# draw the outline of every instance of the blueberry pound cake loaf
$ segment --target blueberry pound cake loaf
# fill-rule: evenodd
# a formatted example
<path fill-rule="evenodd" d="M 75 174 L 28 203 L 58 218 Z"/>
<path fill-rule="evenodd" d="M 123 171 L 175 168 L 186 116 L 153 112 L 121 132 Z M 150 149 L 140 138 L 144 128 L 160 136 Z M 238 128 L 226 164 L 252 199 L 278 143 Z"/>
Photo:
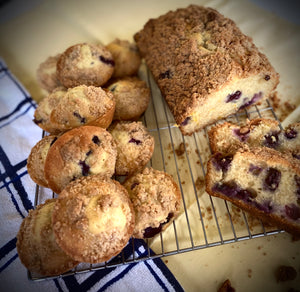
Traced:
<path fill-rule="evenodd" d="M 258 118 L 239 125 L 234 123 L 226 122 L 217 125 L 211 128 L 208 132 L 210 146 L 213 153 L 220 152 L 225 153 L 234 152 L 245 145 L 252 147 L 262 146 L 275 149 L 282 152 L 291 154 L 293 157 L 300 160 L 300 123 L 294 123 L 281 130 L 279 126 L 279 122 L 271 119 Z"/>
<path fill-rule="evenodd" d="M 300 236 L 300 169 L 299 165 L 276 150 L 264 147 L 259 147 L 250 149 L 246 148 L 238 150 L 234 155 L 215 153 L 207 163 L 206 186 L 206 190 L 210 195 L 222 198 L 231 202 L 246 211 L 256 216 L 264 221 L 283 229 L 297 236 Z"/>
<path fill-rule="evenodd" d="M 267 97 L 274 91 L 279 81 L 279 77 L 265 55 L 261 53 L 253 43 L 251 38 L 243 34 L 233 21 L 225 17 L 214 9 L 191 5 L 186 8 L 171 11 L 155 19 L 150 19 L 141 30 L 133 35 L 142 56 L 145 60 L 167 103 L 182 133 L 188 135 L 220 119 L 228 116 L 240 110 L 258 102 Z"/>

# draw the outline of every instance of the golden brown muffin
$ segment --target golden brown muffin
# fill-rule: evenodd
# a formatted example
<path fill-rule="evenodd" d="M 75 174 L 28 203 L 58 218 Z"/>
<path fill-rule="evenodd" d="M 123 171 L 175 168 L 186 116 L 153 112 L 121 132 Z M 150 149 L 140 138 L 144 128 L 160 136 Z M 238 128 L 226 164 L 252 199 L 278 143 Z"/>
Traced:
<path fill-rule="evenodd" d="M 49 186 L 54 192 L 58 194 L 72 181 L 82 176 L 101 174 L 110 177 L 114 174 L 117 154 L 116 145 L 112 135 L 104 129 L 96 126 L 83 126 L 69 131 L 60 136 L 51 147 L 48 152 L 45 163 L 44 173 Z"/>
<path fill-rule="evenodd" d="M 17 235 L 17 243 L 16 245 L 19 257 L 21 261 L 28 270 L 46 276 L 52 276 L 59 275 L 75 267 L 80 262 L 74 260 L 63 251 L 57 244 L 53 233 L 52 222 L 52 215 L 56 199 L 49 199 L 44 204 L 38 205 L 36 209 L 30 210 L 28 216 L 24 218 Z"/>
<path fill-rule="evenodd" d="M 55 205 L 53 215 L 53 229 L 59 246 L 68 254 L 73 258 L 81 262 L 96 263 L 106 261 L 121 252 L 127 243 L 132 234 L 134 226 L 134 213 L 126 189 L 116 181 L 109 178 L 98 175 L 83 177 L 73 182 L 61 192 Z"/>
<path fill-rule="evenodd" d="M 152 237 L 166 228 L 177 216 L 181 208 L 181 194 L 178 185 L 170 175 L 162 171 L 156 170 L 152 168 L 146 168 L 140 173 L 134 174 L 125 181 L 124 186 L 127 190 L 131 199 L 135 213 L 135 226 L 133 234 L 135 238 L 148 238 Z"/>
<path fill-rule="evenodd" d="M 101 86 L 107 82 L 112 76 L 114 69 L 114 61 L 110 52 L 103 46 L 99 44 L 80 43 L 69 47 L 60 57 L 57 63 L 57 76 L 62 85 L 68 88 L 85 84 L 86 85 Z"/>
<path fill-rule="evenodd" d="M 31 151 L 27 160 L 27 167 L 28 173 L 33 181 L 39 185 L 44 187 L 48 187 L 48 183 L 46 179 L 45 180 L 44 170 L 45 162 L 49 149 L 53 143 L 54 143 L 57 138 L 57 136 L 51 135 L 43 137 L 40 141 L 39 140 L 36 144 L 31 150 Z"/>
<path fill-rule="evenodd" d="M 117 152 L 117 156 L 115 172 L 116 175 L 127 175 L 143 169 L 145 165 L 149 162 L 153 154 L 155 143 L 155 141 L 146 128 L 141 122 L 130 122 L 120 121 L 118 122 L 114 122 L 108 130 L 111 134 L 116 142 Z"/>

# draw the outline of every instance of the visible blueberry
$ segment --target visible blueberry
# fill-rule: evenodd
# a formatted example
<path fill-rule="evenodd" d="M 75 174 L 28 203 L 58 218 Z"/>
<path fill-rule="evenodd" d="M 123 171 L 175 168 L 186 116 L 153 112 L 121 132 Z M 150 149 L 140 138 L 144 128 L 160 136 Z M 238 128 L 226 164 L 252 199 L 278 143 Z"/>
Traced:
<path fill-rule="evenodd" d="M 116 84 L 109 88 L 110 91 L 113 92 L 115 91 L 118 85 Z"/>
<path fill-rule="evenodd" d="M 162 225 L 159 225 L 159 227 L 148 227 L 144 229 L 144 232 L 143 237 L 146 238 L 150 238 L 161 232 L 162 228 Z"/>
<path fill-rule="evenodd" d="M 170 79 L 172 77 L 171 74 L 170 70 L 168 70 L 162 73 L 160 73 L 158 78 L 161 79 Z"/>
<path fill-rule="evenodd" d="M 253 175 L 258 176 L 261 172 L 263 169 L 261 167 L 251 164 L 250 163 L 249 170 Z"/>
<path fill-rule="evenodd" d="M 167 217 L 165 222 L 161 223 L 158 227 L 149 227 L 145 228 L 143 236 L 145 238 L 150 238 L 154 236 L 160 232 L 162 231 L 162 227 L 170 221 L 174 216 L 175 215 L 171 212 L 170 212 Z"/>
<path fill-rule="evenodd" d="M 89 174 L 90 166 L 85 163 L 87 162 L 83 161 L 79 161 L 79 165 L 81 166 L 82 174 L 83 176 L 87 176 Z"/>
<path fill-rule="evenodd" d="M 242 129 L 235 129 L 233 130 L 234 134 L 238 137 L 241 142 L 245 142 L 248 138 L 250 133 L 250 129 L 249 128 L 246 130 L 245 131 L 242 127 Z"/>
<path fill-rule="evenodd" d="M 142 142 L 140 140 L 133 138 L 132 137 L 129 141 L 129 143 L 135 143 L 136 145 L 140 145 Z"/>
<path fill-rule="evenodd" d="M 94 135 L 92 139 L 93 143 L 97 144 L 95 145 L 100 145 L 101 142 L 98 136 Z"/>
<path fill-rule="evenodd" d="M 243 104 L 241 105 L 239 109 L 243 109 L 255 103 L 260 99 L 261 99 L 263 95 L 262 92 L 258 92 L 260 93 L 253 94 L 255 95 L 249 100 L 248 101 L 245 99 Z"/>
<path fill-rule="evenodd" d="M 86 123 L 86 119 L 79 114 L 78 112 L 74 112 L 73 115 L 79 119 L 81 124 L 85 124 Z"/>
<path fill-rule="evenodd" d="M 236 197 L 245 201 L 249 201 L 248 202 L 252 201 L 252 199 L 257 197 L 257 194 L 255 190 L 251 189 L 242 189 L 238 191 Z"/>
<path fill-rule="evenodd" d="M 134 182 L 131 186 L 131 190 L 132 190 L 138 185 L 140 184 L 138 182 Z"/>
<path fill-rule="evenodd" d="M 267 148 L 272 148 L 276 149 L 278 147 L 279 143 L 279 132 L 274 132 L 274 131 L 264 136 L 264 140 L 263 142 L 264 146 L 269 147 Z"/>
<path fill-rule="evenodd" d="M 39 124 L 43 122 L 43 119 L 38 119 L 34 118 L 33 121 L 34 123 L 38 125 Z"/>
<path fill-rule="evenodd" d="M 269 76 L 271 75 L 265 75 L 264 79 L 267 81 L 269 81 L 271 77 Z"/>
<path fill-rule="evenodd" d="M 104 63 L 113 67 L 115 66 L 115 64 L 114 60 L 107 58 L 103 57 L 105 56 L 100 55 L 99 58 L 100 61 Z"/>
<path fill-rule="evenodd" d="M 237 100 L 241 97 L 242 93 L 242 92 L 238 90 L 239 91 L 234 92 L 233 94 L 229 94 L 227 97 L 226 103 Z"/>
<path fill-rule="evenodd" d="M 186 126 L 189 122 L 191 119 L 191 117 L 187 117 L 180 125 L 182 126 Z"/>
<path fill-rule="evenodd" d="M 94 151 L 90 150 L 86 153 L 86 156 L 88 156 L 92 154 L 93 152 Z"/>
<path fill-rule="evenodd" d="M 297 153 L 292 153 L 292 156 L 296 159 L 300 160 L 300 155 Z"/>
<path fill-rule="evenodd" d="M 285 130 L 284 135 L 287 139 L 293 139 L 297 137 L 298 133 L 295 129 L 291 128 L 289 128 Z"/>
<path fill-rule="evenodd" d="M 281 172 L 275 168 L 270 167 L 267 171 L 267 174 L 264 181 L 264 188 L 271 191 L 275 191 L 277 189 L 281 179 Z"/>
<path fill-rule="evenodd" d="M 269 200 L 267 200 L 262 203 L 258 203 L 255 201 L 253 201 L 254 206 L 260 210 L 266 213 L 270 213 L 272 211 L 272 207 L 271 204 Z"/>
<path fill-rule="evenodd" d="M 300 208 L 294 204 L 289 204 L 291 205 L 285 205 L 285 212 L 287 216 L 291 219 L 296 220 L 300 218 Z"/>
<path fill-rule="evenodd" d="M 227 155 L 225 156 L 220 153 L 217 153 L 213 158 L 212 162 L 216 169 L 218 170 L 227 171 L 229 168 L 233 157 L 231 155 Z"/>
<path fill-rule="evenodd" d="M 228 182 L 226 183 L 217 183 L 213 186 L 212 190 L 215 191 L 219 192 L 229 197 L 236 197 L 238 193 L 240 190 L 235 182 Z"/>

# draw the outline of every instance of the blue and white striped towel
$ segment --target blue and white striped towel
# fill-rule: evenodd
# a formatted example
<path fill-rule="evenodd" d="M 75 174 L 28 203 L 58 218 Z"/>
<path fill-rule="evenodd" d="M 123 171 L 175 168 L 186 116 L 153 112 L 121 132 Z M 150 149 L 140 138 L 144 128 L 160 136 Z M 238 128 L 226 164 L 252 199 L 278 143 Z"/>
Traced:
<path fill-rule="evenodd" d="M 0 241 L 0 291 L 73 291 L 154 291 L 184 291 L 180 285 L 161 259 L 153 259 L 92 272 L 82 273 L 65 277 L 42 281 L 35 281 L 28 280 L 26 268 L 20 262 L 16 249 L 16 235 L 23 219 L 33 207 L 35 192 L 35 185 L 28 175 L 26 167 L 26 161 L 31 149 L 41 138 L 41 131 L 32 121 L 36 105 L 26 90 L 11 73 L 4 62 L 0 57 L 0 201 L 0 228 L 1 232 Z M 135 257 L 141 257 L 148 252 L 144 242 L 139 240 L 134 240 Z M 132 252 L 132 247 L 130 243 L 124 251 L 125 257 L 130 256 Z"/>

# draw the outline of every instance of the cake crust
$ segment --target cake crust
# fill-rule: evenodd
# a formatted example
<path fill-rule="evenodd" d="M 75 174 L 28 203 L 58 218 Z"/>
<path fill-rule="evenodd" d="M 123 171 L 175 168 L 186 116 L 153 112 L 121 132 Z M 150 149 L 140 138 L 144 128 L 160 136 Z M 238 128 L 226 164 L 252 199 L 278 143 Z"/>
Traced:
<path fill-rule="evenodd" d="M 265 55 L 261 53 L 253 43 L 251 38 L 243 34 L 233 21 L 225 17 L 213 9 L 195 5 L 191 5 L 186 8 L 182 8 L 175 11 L 171 11 L 155 19 L 150 19 L 145 25 L 143 29 L 133 36 L 140 51 L 152 73 L 154 78 L 167 102 L 176 122 L 184 134 L 189 134 L 204 127 L 205 121 L 190 131 L 185 129 L 186 124 L 191 118 L 197 108 L 203 106 L 212 95 L 239 79 L 245 79 L 252 76 L 258 76 L 259 80 L 256 82 L 268 83 L 269 91 L 274 89 L 278 82 L 278 76 Z M 220 117 L 214 117 L 206 121 L 209 124 Z M 261 98 L 266 94 L 257 92 Z"/>

